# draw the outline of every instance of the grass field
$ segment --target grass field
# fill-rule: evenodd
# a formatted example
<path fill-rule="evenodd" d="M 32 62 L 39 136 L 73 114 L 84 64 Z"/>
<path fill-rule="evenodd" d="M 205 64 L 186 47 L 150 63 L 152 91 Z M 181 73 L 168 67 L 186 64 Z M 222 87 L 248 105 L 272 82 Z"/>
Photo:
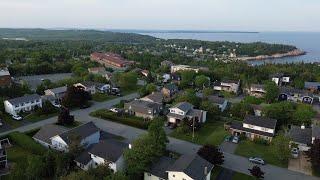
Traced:
<path fill-rule="evenodd" d="M 55 112 L 55 113 L 44 115 L 38 115 L 34 113 L 32 113 L 24 117 L 24 119 L 30 122 L 36 122 L 44 120 L 58 115 L 58 112 Z"/>
<path fill-rule="evenodd" d="M 248 174 L 244 174 L 237 172 L 236 171 L 232 178 L 232 180 L 254 180 L 256 179 L 252 176 L 246 175 Z"/>
<path fill-rule="evenodd" d="M 223 141 L 225 136 L 228 135 L 228 132 L 224 130 L 224 122 L 218 121 L 207 121 L 200 129 L 200 130 L 195 132 L 195 136 L 193 140 L 192 139 L 192 132 L 191 132 L 184 134 L 178 133 L 176 130 L 169 135 L 173 137 L 175 138 L 184 140 L 189 141 L 194 143 L 203 145 L 204 144 L 220 145 Z"/>
<path fill-rule="evenodd" d="M 245 140 L 240 142 L 235 152 L 235 154 L 242 156 L 249 157 L 253 156 L 263 158 L 266 162 L 267 164 L 271 164 L 282 167 L 286 168 L 288 167 L 288 163 L 283 163 L 277 159 L 272 149 L 272 145 L 267 145 L 257 144 L 253 142 L 248 140 Z"/>
<path fill-rule="evenodd" d="M 97 102 L 102 102 L 110 100 L 117 98 L 117 96 L 109 95 L 105 93 L 97 93 L 93 95 L 92 94 L 92 99 Z"/>

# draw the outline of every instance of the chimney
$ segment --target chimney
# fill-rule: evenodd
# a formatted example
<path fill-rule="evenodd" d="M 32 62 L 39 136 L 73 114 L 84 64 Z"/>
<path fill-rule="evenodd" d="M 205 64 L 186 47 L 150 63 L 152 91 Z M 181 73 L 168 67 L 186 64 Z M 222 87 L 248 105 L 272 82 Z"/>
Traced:
<path fill-rule="evenodd" d="M 208 173 L 208 167 L 206 165 L 204 169 L 204 174 L 207 175 Z"/>
<path fill-rule="evenodd" d="M 305 129 L 305 125 L 303 123 L 301 126 L 301 129 Z"/>

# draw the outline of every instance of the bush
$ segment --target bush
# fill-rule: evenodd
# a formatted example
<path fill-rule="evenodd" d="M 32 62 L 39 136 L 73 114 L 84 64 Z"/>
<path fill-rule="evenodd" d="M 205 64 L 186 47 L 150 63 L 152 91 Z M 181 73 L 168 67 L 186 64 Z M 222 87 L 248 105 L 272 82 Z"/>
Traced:
<path fill-rule="evenodd" d="M 15 144 L 29 151 L 34 153 L 35 154 L 41 155 L 46 152 L 46 149 L 42 146 L 34 141 L 32 138 L 25 134 L 18 132 L 13 132 L 9 134 L 9 139 Z"/>
<path fill-rule="evenodd" d="M 263 145 L 267 145 L 270 143 L 266 140 L 261 138 L 255 138 L 254 141 L 254 143 Z"/>
<path fill-rule="evenodd" d="M 108 111 L 101 109 L 103 110 L 98 110 L 94 112 L 90 113 L 90 115 L 96 117 L 101 118 L 115 122 L 116 122 L 139 128 L 142 129 L 147 129 L 149 124 L 149 122 L 143 120 L 143 118 L 136 117 L 134 116 L 130 116 L 124 115 L 120 116 L 112 112 L 108 112 Z"/>

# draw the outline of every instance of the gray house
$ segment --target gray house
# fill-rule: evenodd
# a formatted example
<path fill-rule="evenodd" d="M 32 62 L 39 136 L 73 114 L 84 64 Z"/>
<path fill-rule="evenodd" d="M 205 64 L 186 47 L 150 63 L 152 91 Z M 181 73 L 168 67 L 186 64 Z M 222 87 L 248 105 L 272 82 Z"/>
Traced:
<path fill-rule="evenodd" d="M 138 117 L 142 117 L 148 119 L 152 119 L 160 114 L 162 110 L 162 104 L 141 100 L 134 100 L 132 101 L 124 104 L 124 106 L 125 112 Z"/>

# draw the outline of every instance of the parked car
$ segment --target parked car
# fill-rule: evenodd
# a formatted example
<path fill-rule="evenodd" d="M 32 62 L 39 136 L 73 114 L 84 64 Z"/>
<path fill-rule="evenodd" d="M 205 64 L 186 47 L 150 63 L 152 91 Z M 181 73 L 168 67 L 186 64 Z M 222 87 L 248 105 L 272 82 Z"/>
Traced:
<path fill-rule="evenodd" d="M 291 154 L 293 158 L 298 158 L 299 154 L 299 152 L 298 148 L 294 148 L 291 150 Z"/>
<path fill-rule="evenodd" d="M 261 158 L 255 157 L 250 157 L 249 160 L 251 163 L 260 164 L 261 165 L 265 165 L 265 161 Z"/>
<path fill-rule="evenodd" d="M 239 137 L 238 136 L 234 136 L 232 140 L 232 142 L 238 144 L 239 142 Z"/>
<path fill-rule="evenodd" d="M 61 108 L 61 105 L 58 103 L 56 102 L 52 104 L 53 106 L 57 108 Z"/>
<path fill-rule="evenodd" d="M 228 142 L 232 141 L 233 137 L 234 136 L 229 135 L 225 137 L 225 141 Z"/>
<path fill-rule="evenodd" d="M 18 115 L 12 115 L 12 118 L 19 121 L 22 120 L 22 117 Z"/>
<path fill-rule="evenodd" d="M 117 113 L 119 112 L 119 108 L 110 108 L 109 110 L 112 112 Z"/>

